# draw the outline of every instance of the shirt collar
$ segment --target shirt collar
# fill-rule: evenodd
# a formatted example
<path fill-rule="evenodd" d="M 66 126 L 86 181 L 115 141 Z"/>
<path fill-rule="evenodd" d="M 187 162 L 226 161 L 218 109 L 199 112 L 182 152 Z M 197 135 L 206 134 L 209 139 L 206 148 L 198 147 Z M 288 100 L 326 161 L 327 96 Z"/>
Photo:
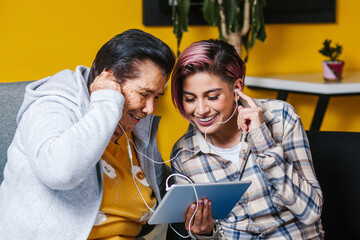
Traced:
<path fill-rule="evenodd" d="M 151 134 L 154 133 L 156 134 L 160 120 L 161 117 L 152 115 L 148 115 L 147 117 L 143 119 L 136 125 L 134 130 L 133 133 L 137 141 L 140 141 L 142 145 L 143 145 L 145 149 L 149 144 L 151 138 Z"/>
<path fill-rule="evenodd" d="M 185 162 L 193 157 L 200 152 L 207 154 L 217 154 L 215 150 L 210 147 L 206 140 L 204 136 L 199 130 L 196 126 L 190 123 L 189 127 L 187 131 L 184 136 L 184 146 L 182 146 L 183 151 L 179 155 L 182 162 Z M 263 119 L 267 126 L 272 125 L 280 121 L 274 114 L 267 110 L 261 99 L 253 99 L 256 105 L 262 108 L 263 112 Z"/>

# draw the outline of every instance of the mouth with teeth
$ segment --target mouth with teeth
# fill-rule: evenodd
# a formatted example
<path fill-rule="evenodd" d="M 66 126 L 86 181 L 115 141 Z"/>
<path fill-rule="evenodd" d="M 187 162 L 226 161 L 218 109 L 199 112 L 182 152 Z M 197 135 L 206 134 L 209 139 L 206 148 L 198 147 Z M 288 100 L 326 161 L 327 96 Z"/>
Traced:
<path fill-rule="evenodd" d="M 137 123 L 143 118 L 141 117 L 140 117 L 132 113 L 129 113 L 131 119 L 136 123 Z"/>
<path fill-rule="evenodd" d="M 219 114 L 216 114 L 205 118 L 197 117 L 195 117 L 196 121 L 201 125 L 203 126 L 207 126 L 211 124 L 217 119 L 218 115 Z"/>

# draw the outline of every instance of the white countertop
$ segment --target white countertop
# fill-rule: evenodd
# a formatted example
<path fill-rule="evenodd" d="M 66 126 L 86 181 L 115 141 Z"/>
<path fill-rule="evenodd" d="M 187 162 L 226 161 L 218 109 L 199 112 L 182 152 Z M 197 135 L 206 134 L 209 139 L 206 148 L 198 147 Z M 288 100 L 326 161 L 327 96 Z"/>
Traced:
<path fill-rule="evenodd" d="M 353 94 L 360 93 L 360 72 L 343 72 L 343 79 L 339 82 L 324 81 L 322 73 L 302 74 L 295 74 L 267 75 L 257 77 L 246 76 L 245 81 L 245 86 L 252 87 L 256 87 L 273 90 L 283 90 L 291 92 L 299 92 L 315 94 Z"/>

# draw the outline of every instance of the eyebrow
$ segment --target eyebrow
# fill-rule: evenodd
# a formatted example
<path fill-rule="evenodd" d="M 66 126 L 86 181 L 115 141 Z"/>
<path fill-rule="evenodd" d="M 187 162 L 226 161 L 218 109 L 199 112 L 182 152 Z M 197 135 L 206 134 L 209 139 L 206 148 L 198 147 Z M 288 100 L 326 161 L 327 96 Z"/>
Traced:
<path fill-rule="evenodd" d="M 145 88 L 140 88 L 140 90 L 142 90 L 146 91 L 146 92 L 151 94 L 155 94 L 155 91 Z M 162 96 L 164 95 L 164 92 L 162 92 L 157 95 Z"/>
<path fill-rule="evenodd" d="M 223 88 L 214 88 L 216 89 L 211 89 L 205 92 L 205 94 L 208 94 L 212 92 L 215 92 L 223 90 Z M 194 95 L 196 94 L 187 91 L 183 91 L 183 94 Z"/>

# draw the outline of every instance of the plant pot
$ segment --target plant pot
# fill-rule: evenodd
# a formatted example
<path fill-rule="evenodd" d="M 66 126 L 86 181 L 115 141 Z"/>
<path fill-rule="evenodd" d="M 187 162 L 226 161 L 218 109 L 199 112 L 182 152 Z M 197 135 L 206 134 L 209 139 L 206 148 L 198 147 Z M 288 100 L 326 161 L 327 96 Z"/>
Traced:
<path fill-rule="evenodd" d="M 330 81 L 339 81 L 342 79 L 342 75 L 344 63 L 343 61 L 324 61 L 322 62 L 323 70 L 323 75 L 325 80 Z"/>

